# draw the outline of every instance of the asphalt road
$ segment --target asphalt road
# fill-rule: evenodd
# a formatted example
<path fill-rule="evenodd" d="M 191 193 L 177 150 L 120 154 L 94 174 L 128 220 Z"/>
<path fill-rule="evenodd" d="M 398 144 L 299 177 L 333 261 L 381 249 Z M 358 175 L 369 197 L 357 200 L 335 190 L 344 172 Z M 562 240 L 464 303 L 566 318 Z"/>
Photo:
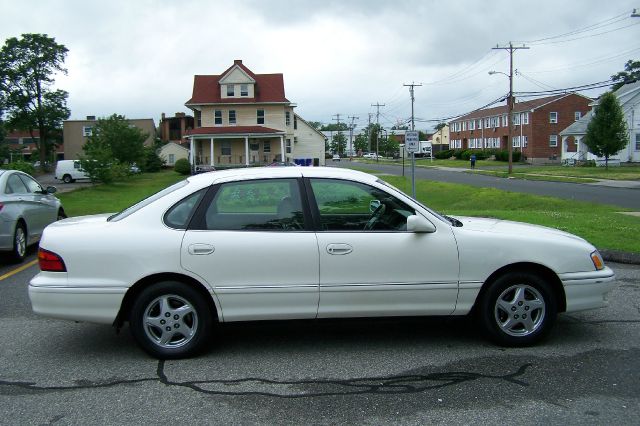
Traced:
<path fill-rule="evenodd" d="M 481 187 L 490 187 L 508 191 L 539 195 L 544 195 L 566 199 L 618 206 L 640 211 L 640 188 L 618 188 L 576 183 L 537 181 L 517 179 L 508 179 L 477 174 L 433 168 L 425 168 L 417 167 L 416 172 L 416 178 L 455 183 L 466 184 Z M 402 167 L 398 165 L 389 165 L 343 161 L 337 162 L 327 161 L 327 166 L 342 167 L 355 167 L 364 168 L 394 175 L 402 175 Z M 410 177 L 410 161 L 405 164 L 405 176 Z"/>
<path fill-rule="evenodd" d="M 196 359 L 162 362 L 149 358 L 135 346 L 127 328 L 116 335 L 112 327 L 39 318 L 32 313 L 27 295 L 27 281 L 38 272 L 35 264 L 16 273 L 16 266 L 0 262 L 0 424 L 297 424 L 578 424 L 637 424 L 640 407 L 640 266 L 612 264 L 620 283 L 612 293 L 609 308 L 560 316 L 552 335 L 544 344 L 532 348 L 508 349 L 493 346 L 479 336 L 472 321 L 462 318 L 358 320 L 248 323 L 221 326 L 216 332 L 213 350 Z"/>

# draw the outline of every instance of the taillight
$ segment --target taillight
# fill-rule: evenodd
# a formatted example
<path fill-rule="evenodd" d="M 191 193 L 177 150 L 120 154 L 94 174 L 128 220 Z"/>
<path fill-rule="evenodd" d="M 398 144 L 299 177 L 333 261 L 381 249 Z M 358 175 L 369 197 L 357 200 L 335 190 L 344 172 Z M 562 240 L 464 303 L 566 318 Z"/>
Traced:
<path fill-rule="evenodd" d="M 62 258 L 58 255 L 50 251 L 40 248 L 39 248 L 38 252 L 38 256 L 39 266 L 41 271 L 52 272 L 66 272 L 66 267 Z"/>

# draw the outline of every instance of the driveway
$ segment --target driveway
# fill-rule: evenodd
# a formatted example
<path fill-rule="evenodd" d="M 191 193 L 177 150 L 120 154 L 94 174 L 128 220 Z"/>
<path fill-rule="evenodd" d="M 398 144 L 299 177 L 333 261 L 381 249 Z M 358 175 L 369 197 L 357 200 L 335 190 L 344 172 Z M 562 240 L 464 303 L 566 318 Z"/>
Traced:
<path fill-rule="evenodd" d="M 89 187 L 93 185 L 90 181 L 78 181 L 71 183 L 67 184 L 59 180 L 55 179 L 55 174 L 51 173 L 41 175 L 37 176 L 37 180 L 44 186 L 55 186 L 59 193 L 69 192 L 76 189 L 85 187 Z"/>

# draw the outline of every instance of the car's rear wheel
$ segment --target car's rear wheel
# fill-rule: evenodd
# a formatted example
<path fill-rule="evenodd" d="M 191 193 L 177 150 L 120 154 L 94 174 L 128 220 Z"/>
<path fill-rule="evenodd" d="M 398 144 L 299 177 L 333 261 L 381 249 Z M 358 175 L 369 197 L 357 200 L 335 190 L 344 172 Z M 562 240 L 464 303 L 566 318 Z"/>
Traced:
<path fill-rule="evenodd" d="M 155 284 L 142 291 L 133 304 L 130 315 L 130 323 L 132 334 L 140 346 L 149 354 L 160 359 L 175 359 L 188 357 L 196 354 L 204 349 L 208 345 L 213 323 L 211 309 L 200 293 L 183 283 L 179 282 L 168 281 Z"/>
<path fill-rule="evenodd" d="M 478 310 L 481 324 L 488 337 L 497 343 L 504 346 L 525 346 L 537 343 L 547 335 L 554 324 L 557 314 L 557 301 L 550 285 L 542 278 L 534 274 L 514 272 L 503 275 L 494 281 L 482 296 Z"/>
<path fill-rule="evenodd" d="M 59 209 L 57 216 L 57 220 L 61 220 L 67 218 L 67 216 L 63 209 Z"/>
<path fill-rule="evenodd" d="M 16 226 L 14 232 L 13 243 L 13 247 L 11 255 L 12 259 L 16 262 L 22 262 L 26 256 L 27 244 L 27 237 L 25 227 L 20 221 Z"/>
<path fill-rule="evenodd" d="M 73 180 L 71 176 L 67 174 L 63 176 L 63 182 L 68 184 L 69 183 L 73 182 Z"/>

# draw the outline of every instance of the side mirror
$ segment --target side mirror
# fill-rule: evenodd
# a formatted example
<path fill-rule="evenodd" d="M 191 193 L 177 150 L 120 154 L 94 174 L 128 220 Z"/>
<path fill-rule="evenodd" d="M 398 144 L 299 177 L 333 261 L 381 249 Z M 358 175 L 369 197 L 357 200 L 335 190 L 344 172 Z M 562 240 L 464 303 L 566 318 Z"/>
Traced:
<path fill-rule="evenodd" d="M 57 188 L 53 186 L 48 186 L 45 191 L 45 192 L 49 194 L 53 194 L 57 192 Z"/>
<path fill-rule="evenodd" d="M 411 215 L 407 217 L 407 231 L 415 233 L 432 233 L 436 231 L 436 227 L 428 220 L 421 216 L 415 215 Z"/>
<path fill-rule="evenodd" d="M 375 200 L 371 200 L 370 203 L 369 208 L 371 213 L 372 213 L 379 208 L 381 204 L 380 200 L 374 199 Z"/>

